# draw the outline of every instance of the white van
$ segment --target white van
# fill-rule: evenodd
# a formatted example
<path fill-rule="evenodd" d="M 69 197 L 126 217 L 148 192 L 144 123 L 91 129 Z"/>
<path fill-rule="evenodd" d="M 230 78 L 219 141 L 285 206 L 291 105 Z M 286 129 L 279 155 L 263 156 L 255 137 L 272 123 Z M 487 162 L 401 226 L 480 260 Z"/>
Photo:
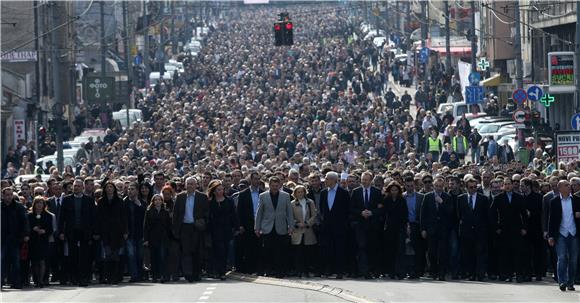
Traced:
<path fill-rule="evenodd" d="M 120 121 L 121 126 L 125 129 L 127 128 L 127 111 L 126 109 L 122 109 L 122 110 L 114 112 L 113 113 L 113 120 L 117 120 Z M 142 121 L 142 111 L 139 109 L 129 109 L 129 128 L 134 122 L 141 121 Z"/>
<path fill-rule="evenodd" d="M 465 113 L 478 114 L 484 112 L 482 104 L 467 104 L 464 102 L 457 102 L 453 103 L 441 103 L 437 109 L 437 112 L 441 118 L 448 112 L 451 112 L 454 118 L 462 116 Z"/>

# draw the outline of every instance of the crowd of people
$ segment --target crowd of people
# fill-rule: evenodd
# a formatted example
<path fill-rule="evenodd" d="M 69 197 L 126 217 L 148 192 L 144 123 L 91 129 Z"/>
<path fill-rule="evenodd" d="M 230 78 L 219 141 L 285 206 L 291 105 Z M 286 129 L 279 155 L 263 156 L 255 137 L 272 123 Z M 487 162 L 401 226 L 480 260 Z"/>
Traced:
<path fill-rule="evenodd" d="M 530 165 L 501 153 L 490 153 L 495 147 L 486 141 L 486 150 L 479 156 L 481 138 L 474 138 L 467 119 L 438 133 L 441 127 L 422 94 L 397 96 L 388 86 L 391 56 L 383 55 L 369 61 L 373 43 L 354 37 L 361 19 L 347 11 L 324 5 L 315 11 L 299 9 L 290 12 L 296 21 L 294 46 L 272 47 L 271 24 L 277 14 L 271 9 L 240 10 L 238 17 L 221 23 L 210 33 L 201 52 L 187 64 L 183 75 L 136 94 L 144 119 L 123 131 L 120 127 L 107 129 L 107 137 L 83 144 L 77 165 L 59 171 L 55 166 L 36 168 L 30 143 L 12 148 L 2 167 L 11 172 L 2 182 L 2 284 L 19 289 L 33 281 L 38 288 L 53 282 L 86 286 L 94 282 L 119 284 L 127 273 L 131 282 L 199 281 L 203 276 L 224 279 L 228 270 L 279 277 L 306 276 L 416 279 L 427 276 L 444 279 L 541 281 L 550 269 L 562 290 L 574 290 L 578 245 L 576 229 L 580 212 L 580 171 L 577 162 L 543 167 L 552 158 L 538 145 L 530 142 Z M 33 180 L 13 186 L 19 174 L 48 172 L 49 181 Z M 416 115 L 410 111 L 412 100 L 418 107 Z"/>

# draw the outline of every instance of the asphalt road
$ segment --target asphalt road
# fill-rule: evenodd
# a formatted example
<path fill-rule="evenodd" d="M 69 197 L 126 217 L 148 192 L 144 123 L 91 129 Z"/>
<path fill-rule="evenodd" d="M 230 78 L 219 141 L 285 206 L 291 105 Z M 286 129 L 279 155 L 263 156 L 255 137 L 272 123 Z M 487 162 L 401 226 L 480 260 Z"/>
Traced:
<path fill-rule="evenodd" d="M 147 283 L 129 284 L 121 284 L 117 286 L 93 286 L 85 288 L 71 287 L 62 288 L 58 286 L 40 289 L 6 290 L 0 293 L 0 302 L 105 302 L 109 303 L 116 302 L 242 302 L 346 302 L 336 297 L 309 290 L 281 287 L 229 280 L 225 281 L 206 281 L 194 284 L 182 283 L 160 284 Z"/>

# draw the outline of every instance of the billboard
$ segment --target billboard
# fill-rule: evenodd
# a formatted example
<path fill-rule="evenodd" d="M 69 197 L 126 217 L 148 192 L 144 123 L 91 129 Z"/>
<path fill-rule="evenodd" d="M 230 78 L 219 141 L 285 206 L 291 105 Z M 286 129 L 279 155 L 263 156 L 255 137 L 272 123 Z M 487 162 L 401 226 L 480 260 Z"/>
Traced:
<path fill-rule="evenodd" d="M 561 162 L 568 163 L 574 160 L 580 160 L 580 131 L 566 131 L 564 132 L 558 132 L 556 135 L 556 150 L 557 162 L 560 163 Z"/>
<path fill-rule="evenodd" d="M 548 53 L 548 66 L 549 88 L 550 93 L 575 93 L 575 61 L 574 52 L 552 52 Z"/>

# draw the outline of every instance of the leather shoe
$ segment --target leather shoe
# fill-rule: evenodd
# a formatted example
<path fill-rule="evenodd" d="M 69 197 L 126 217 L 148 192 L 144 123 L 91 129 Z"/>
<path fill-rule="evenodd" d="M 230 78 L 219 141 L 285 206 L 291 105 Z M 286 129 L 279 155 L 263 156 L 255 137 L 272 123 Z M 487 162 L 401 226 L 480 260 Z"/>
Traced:
<path fill-rule="evenodd" d="M 336 279 L 340 279 L 338 280 L 343 279 L 343 275 L 342 274 L 338 274 L 336 277 Z"/>
<path fill-rule="evenodd" d="M 570 291 L 575 291 L 575 287 L 572 285 L 571 285 L 567 287 L 567 290 Z"/>
<path fill-rule="evenodd" d="M 564 292 L 566 291 L 566 285 L 562 284 L 560 286 L 559 284 L 559 289 Z"/>

